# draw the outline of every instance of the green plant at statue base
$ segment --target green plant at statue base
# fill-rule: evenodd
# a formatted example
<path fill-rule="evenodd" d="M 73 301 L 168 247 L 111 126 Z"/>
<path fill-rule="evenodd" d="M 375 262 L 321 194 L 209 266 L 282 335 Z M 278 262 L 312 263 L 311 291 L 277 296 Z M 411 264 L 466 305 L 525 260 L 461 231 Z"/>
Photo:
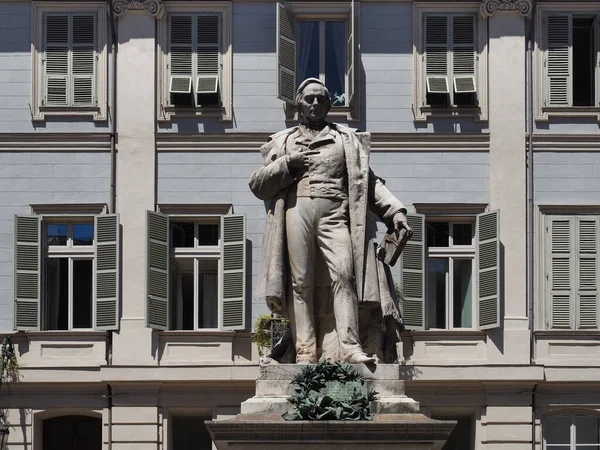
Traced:
<path fill-rule="evenodd" d="M 4 382 L 16 382 L 20 380 L 19 365 L 10 336 L 4 337 L 4 340 L 0 352 L 0 385 Z"/>
<path fill-rule="evenodd" d="M 274 317 L 270 315 L 265 314 L 258 316 L 255 326 L 254 334 L 252 340 L 252 341 L 257 347 L 260 358 L 265 355 L 266 351 L 270 350 L 273 338 L 272 336 L 273 330 L 272 324 L 275 321 L 281 324 L 284 329 L 289 325 L 289 320 L 282 317 Z"/>
<path fill-rule="evenodd" d="M 293 410 L 282 415 L 285 420 L 372 420 L 373 416 L 370 406 L 370 402 L 376 400 L 378 393 L 371 389 L 367 389 L 363 376 L 355 370 L 352 366 L 338 363 L 332 363 L 323 359 L 318 364 L 305 366 L 292 380 L 294 394 L 287 400 L 294 406 Z"/>

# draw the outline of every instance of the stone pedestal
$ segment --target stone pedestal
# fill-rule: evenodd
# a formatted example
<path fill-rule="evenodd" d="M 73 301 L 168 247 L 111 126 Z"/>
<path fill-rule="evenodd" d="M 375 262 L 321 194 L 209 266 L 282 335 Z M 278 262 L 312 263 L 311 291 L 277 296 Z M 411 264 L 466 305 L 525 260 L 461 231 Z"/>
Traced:
<path fill-rule="evenodd" d="M 378 399 L 371 403 L 371 409 L 375 416 L 373 421 L 285 421 L 281 415 L 293 408 L 287 400 L 293 393 L 291 382 L 293 377 L 303 366 L 292 364 L 261 365 L 260 375 L 256 383 L 256 395 L 242 404 L 240 415 L 226 421 L 211 421 L 206 423 L 217 449 L 278 450 L 358 449 L 380 450 L 396 449 L 409 450 L 438 449 L 442 447 L 456 422 L 433 420 L 419 413 L 419 403 L 404 395 L 404 383 L 400 378 L 399 366 L 382 364 L 374 366 L 354 365 L 355 369 L 362 374 L 368 387 L 379 392 Z"/>

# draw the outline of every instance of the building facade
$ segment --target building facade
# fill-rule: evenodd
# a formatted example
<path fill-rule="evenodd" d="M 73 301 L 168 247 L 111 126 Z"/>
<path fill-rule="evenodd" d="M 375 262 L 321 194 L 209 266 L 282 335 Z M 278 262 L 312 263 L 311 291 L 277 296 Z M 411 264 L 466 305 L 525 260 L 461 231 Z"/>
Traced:
<path fill-rule="evenodd" d="M 265 205 L 248 191 L 248 176 L 263 163 L 258 150 L 271 134 L 295 124 L 294 91 L 299 82 L 310 75 L 322 78 L 333 93 L 330 120 L 372 132 L 371 167 L 409 209 L 415 232 L 416 257 L 394 267 L 406 326 L 398 356 L 407 391 L 431 417 L 458 420 L 448 449 L 522 450 L 598 449 L 600 445 L 600 346 L 598 293 L 600 229 L 600 89 L 598 67 L 600 2 L 507 0 L 413 2 L 400 0 L 277 2 L 273 0 L 190 1 L 146 0 L 69 1 L 0 0 L 0 335 L 12 335 L 20 374 L 1 384 L 0 403 L 10 425 L 9 450 L 100 449 L 124 450 L 213 448 L 202 420 L 228 418 L 238 413 L 242 402 L 253 395 L 259 360 L 250 330 L 267 305 L 253 301 L 265 219 Z"/>

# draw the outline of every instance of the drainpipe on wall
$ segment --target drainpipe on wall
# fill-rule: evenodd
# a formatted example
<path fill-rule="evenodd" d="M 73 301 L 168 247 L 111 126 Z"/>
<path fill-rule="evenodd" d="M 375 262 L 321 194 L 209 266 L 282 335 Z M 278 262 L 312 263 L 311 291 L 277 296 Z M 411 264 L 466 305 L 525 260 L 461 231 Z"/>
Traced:
<path fill-rule="evenodd" d="M 534 156 L 532 139 L 533 135 L 534 116 L 533 93 L 533 53 L 536 7 L 537 0 L 533 0 L 531 16 L 526 23 L 526 106 L 526 149 L 527 193 L 527 255 L 527 297 L 530 338 L 530 364 L 533 365 L 535 360 L 534 319 L 534 177 Z M 531 427 L 532 450 L 536 450 L 536 412 L 535 399 L 537 383 L 532 390 L 531 406 L 532 410 Z"/>

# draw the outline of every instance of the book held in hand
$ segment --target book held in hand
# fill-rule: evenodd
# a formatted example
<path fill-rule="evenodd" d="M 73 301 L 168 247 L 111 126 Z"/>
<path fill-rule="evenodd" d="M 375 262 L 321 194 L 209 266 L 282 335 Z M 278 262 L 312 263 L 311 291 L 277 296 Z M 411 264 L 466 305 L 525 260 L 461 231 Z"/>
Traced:
<path fill-rule="evenodd" d="M 394 266 L 406 244 L 412 235 L 412 231 L 408 233 L 406 229 L 403 228 L 399 230 L 388 230 L 381 242 L 378 246 L 376 251 L 377 257 L 389 266 Z"/>

